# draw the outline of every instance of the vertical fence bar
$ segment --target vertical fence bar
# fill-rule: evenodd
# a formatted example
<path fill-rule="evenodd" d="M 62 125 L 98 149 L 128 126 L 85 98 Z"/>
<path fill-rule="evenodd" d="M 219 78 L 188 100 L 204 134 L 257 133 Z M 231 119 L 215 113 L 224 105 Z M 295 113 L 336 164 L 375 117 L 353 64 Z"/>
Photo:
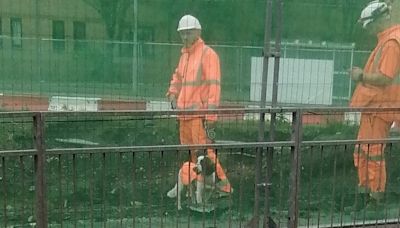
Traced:
<path fill-rule="evenodd" d="M 294 146 L 291 147 L 291 151 L 292 157 L 290 178 L 289 203 L 288 228 L 296 228 L 298 225 L 298 220 L 299 210 L 298 199 L 300 179 L 300 151 L 301 141 L 302 115 L 300 110 L 295 111 L 293 114 L 292 137 L 293 142 L 294 140 Z"/>
<path fill-rule="evenodd" d="M 148 197 L 148 213 L 149 223 L 149 227 L 152 227 L 152 191 L 152 152 L 148 152 L 149 154 L 149 160 L 147 173 L 148 177 Z"/>
<path fill-rule="evenodd" d="M 283 216 L 285 205 L 286 202 L 283 200 L 287 197 L 283 197 L 283 191 L 279 191 L 278 198 L 279 196 L 278 204 L 277 209 L 278 207 L 278 215 L 277 213 L 278 220 L 276 221 L 277 227 L 283 227 L 283 221 L 280 219 L 284 217 Z M 279 183 L 278 181 L 277 189 L 282 189 L 284 186 L 284 180 L 286 177 L 282 168 L 280 166 L 279 171 Z M 279 154 L 279 160 L 282 160 L 285 148 L 286 147 L 282 146 L 278 154 Z"/>
<path fill-rule="evenodd" d="M 276 13 L 276 20 L 275 45 L 275 49 L 274 53 L 269 54 L 274 57 L 274 68 L 273 79 L 272 94 L 271 107 L 273 108 L 277 106 L 278 100 L 278 87 L 280 67 L 281 37 L 282 9 L 282 0 L 276 0 L 276 9 L 273 10 L 278 13 Z M 263 227 L 270 227 L 270 191 L 272 184 L 273 159 L 274 151 L 274 147 L 268 147 L 267 152 L 267 168 L 265 182 L 265 189 L 264 204 L 265 208 L 264 213 Z M 276 113 L 271 111 L 270 132 L 270 140 L 271 142 L 275 141 L 276 121 Z"/>
<path fill-rule="evenodd" d="M 336 185 L 333 183 L 340 183 L 340 180 L 337 180 L 337 167 L 338 163 L 337 158 L 337 146 L 334 146 L 334 148 L 333 153 L 335 154 L 333 164 L 334 162 L 333 171 L 333 180 L 331 198 L 332 202 L 335 202 L 336 192 Z M 332 228 L 334 226 L 334 222 L 335 204 L 333 203 L 331 203 L 330 212 L 330 224 Z"/>
<path fill-rule="evenodd" d="M 77 202 L 78 204 L 77 197 L 77 167 L 76 161 L 77 163 L 76 154 L 73 154 L 72 157 L 72 167 L 73 191 L 73 195 L 72 199 L 73 201 L 72 205 L 73 209 L 74 227 L 76 228 L 77 226 L 78 219 Z"/>
<path fill-rule="evenodd" d="M 135 189 L 136 177 L 136 171 L 135 154 L 136 153 L 132 152 L 132 168 L 131 172 L 132 188 L 132 228 L 135 228 L 136 208 L 136 193 Z"/>
<path fill-rule="evenodd" d="M 243 181 L 244 167 L 243 158 L 244 152 L 244 148 L 240 148 L 240 154 L 241 158 L 239 162 L 240 165 L 239 172 L 239 193 L 238 211 L 239 217 L 243 216 L 243 206 L 244 208 L 243 201 L 244 198 L 243 193 L 243 185 L 244 179 Z M 242 220 L 240 220 L 239 223 L 239 227 L 242 227 Z"/>
<path fill-rule="evenodd" d="M 103 222 L 103 227 L 107 227 L 107 223 L 106 202 L 106 183 L 105 185 L 106 177 L 106 154 L 104 153 L 102 153 L 102 174 L 101 173 L 102 177 L 102 206 L 101 215 Z"/>
<path fill-rule="evenodd" d="M 177 228 L 179 227 L 179 223 L 180 215 L 177 205 L 177 201 L 174 201 L 174 207 L 176 215 L 175 218 L 175 227 Z M 179 150 L 177 150 L 176 153 L 175 160 L 174 165 L 175 163 L 175 167 L 180 167 L 180 158 L 181 156 Z M 177 184 L 178 182 L 178 176 L 175 176 L 174 182 L 176 182 L 173 184 Z M 178 174 L 179 176 L 179 173 Z"/>
<path fill-rule="evenodd" d="M 311 224 L 311 212 L 312 214 L 311 207 L 312 199 L 316 198 L 315 197 L 315 194 L 312 193 L 313 189 L 313 187 L 312 185 L 308 185 L 307 188 L 307 209 L 306 216 L 307 218 L 306 225 L 308 228 Z M 307 180 L 311 183 L 313 183 L 314 171 L 314 166 L 311 166 L 305 175 L 310 179 Z M 316 159 L 314 155 L 314 151 L 319 147 L 311 146 L 309 150 L 310 156 L 309 158 L 311 162 L 314 162 L 314 159 Z"/>
<path fill-rule="evenodd" d="M 162 183 L 161 186 L 161 192 L 160 207 L 161 212 L 160 215 L 160 223 L 161 228 L 165 227 L 164 223 L 166 218 L 165 217 L 165 213 L 166 209 L 164 203 L 164 195 L 166 183 L 166 175 L 167 171 L 166 168 L 166 164 L 164 155 L 164 151 L 162 149 L 161 154 L 160 164 L 161 168 L 161 179 L 160 183 Z"/>
<path fill-rule="evenodd" d="M 317 208 L 318 208 L 317 222 L 317 226 L 319 226 L 321 223 L 321 212 L 323 204 L 322 188 L 321 184 L 318 184 L 317 190 L 317 194 L 313 196 L 314 200 L 317 199 L 318 204 Z M 318 175 L 318 179 L 317 183 L 321 183 L 324 172 L 323 171 L 323 165 L 321 164 L 320 163 L 318 167 L 319 169 Z M 319 150 L 319 155 L 318 160 L 321 161 L 323 160 L 323 156 L 325 148 L 323 145 L 322 145 Z"/>
<path fill-rule="evenodd" d="M 124 211 L 123 204 L 123 195 L 122 197 L 123 192 L 123 188 L 122 177 L 123 179 L 122 172 L 122 158 L 123 154 L 122 153 L 118 153 L 118 160 L 117 164 L 118 164 L 117 170 L 118 174 L 117 173 L 118 179 L 117 186 L 118 190 L 119 200 L 119 219 L 120 227 L 123 227 L 123 222 L 124 214 L 123 209 Z"/>
<path fill-rule="evenodd" d="M 96 160 L 92 157 L 94 157 L 93 153 L 90 153 L 89 157 L 90 163 L 90 177 L 91 177 L 89 181 L 89 189 L 90 207 L 90 227 L 94 227 L 95 214 L 94 209 L 94 189 L 95 171 L 94 160 Z"/>
<path fill-rule="evenodd" d="M 26 199 L 25 197 L 27 196 L 23 193 L 25 193 L 25 170 L 24 157 L 22 156 L 20 156 L 19 159 L 21 170 L 21 185 L 22 189 L 21 194 L 21 202 L 22 200 L 21 209 L 21 221 L 24 221 L 25 215 Z"/>
<path fill-rule="evenodd" d="M 1 157 L 1 161 L 2 173 L 0 180 L 3 182 L 3 186 L 2 188 L 3 192 L 2 197 L 4 197 L 3 206 L 3 214 L 4 212 L 3 219 L 3 226 L 6 227 L 7 227 L 8 220 L 7 215 L 7 198 L 8 200 L 7 191 L 7 187 L 6 170 L 6 166 L 5 157 Z"/>
<path fill-rule="evenodd" d="M 268 0 L 266 3 L 266 8 L 265 23 L 264 36 L 263 59 L 263 66 L 261 90 L 260 108 L 265 108 L 266 102 L 267 85 L 268 73 L 268 67 L 270 52 L 270 47 L 272 20 L 272 0 Z M 261 180 L 261 167 L 263 148 L 259 147 L 256 151 L 256 158 L 255 187 L 255 197 L 253 217 L 250 222 L 251 226 L 255 227 L 259 227 L 260 202 L 260 191 L 259 187 L 264 185 L 260 184 Z M 258 132 L 258 142 L 264 142 L 265 120 L 265 113 L 260 113 L 259 127 Z"/>
<path fill-rule="evenodd" d="M 46 192 L 45 171 L 45 152 L 44 129 L 44 115 L 41 113 L 37 113 L 33 116 L 34 138 L 35 144 L 37 152 L 36 155 L 36 219 L 38 228 L 47 228 L 47 211 L 46 198 L 45 194 Z"/>
<path fill-rule="evenodd" d="M 340 226 L 343 226 L 344 222 L 344 209 L 345 201 L 346 187 L 345 189 L 343 185 L 341 188 L 341 195 L 340 200 L 341 198 L 340 209 Z M 349 145 L 344 145 L 344 149 L 342 154 L 342 158 L 343 165 L 346 161 L 346 157 L 344 155 L 349 153 L 351 150 Z M 348 171 L 347 168 L 349 167 L 344 166 L 344 167 L 342 170 L 342 177 L 344 178 L 348 175 Z M 353 168 L 352 166 L 351 168 Z"/>
<path fill-rule="evenodd" d="M 63 223 L 64 217 L 63 219 L 64 211 L 64 206 L 66 206 L 66 202 L 68 202 L 64 200 L 63 202 L 62 198 L 63 200 L 63 190 L 62 186 L 63 180 L 63 175 L 62 160 L 62 155 L 58 155 L 58 170 L 59 176 L 58 180 L 59 188 L 59 197 L 60 201 L 59 206 L 59 222 L 61 226 L 62 227 L 63 227 Z"/>

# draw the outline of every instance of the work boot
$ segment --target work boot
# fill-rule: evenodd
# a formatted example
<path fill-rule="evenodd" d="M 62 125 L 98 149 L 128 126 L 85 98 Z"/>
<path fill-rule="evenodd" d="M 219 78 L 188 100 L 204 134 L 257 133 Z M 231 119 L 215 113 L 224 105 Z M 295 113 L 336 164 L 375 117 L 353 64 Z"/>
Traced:
<path fill-rule="evenodd" d="M 375 198 L 370 198 L 369 202 L 368 203 L 365 208 L 365 210 L 375 211 L 376 210 L 384 208 L 384 204 L 379 200 L 373 199 Z"/>
<path fill-rule="evenodd" d="M 357 212 L 365 208 L 368 203 L 369 199 L 369 197 L 368 193 L 357 193 L 359 194 L 355 195 L 355 201 L 353 205 L 349 207 L 345 207 L 344 210 L 346 212 Z"/>
<path fill-rule="evenodd" d="M 233 188 L 232 188 L 230 183 L 226 178 L 225 180 L 221 180 L 221 181 L 217 183 L 217 188 L 219 191 L 219 196 L 225 196 L 233 193 Z"/>
<path fill-rule="evenodd" d="M 370 199 L 368 203 L 364 209 L 363 210 L 365 213 L 365 218 L 368 219 L 384 219 L 385 217 L 385 206 L 382 199 L 376 199 L 372 197 L 370 197 Z"/>
<path fill-rule="evenodd" d="M 230 184 L 225 184 L 227 185 L 222 186 L 219 190 L 226 193 L 233 193 L 233 189 Z"/>
<path fill-rule="evenodd" d="M 377 210 L 384 209 L 384 194 L 381 192 L 374 192 L 369 194 L 370 198 L 370 199 L 366 207 L 367 210 Z"/>

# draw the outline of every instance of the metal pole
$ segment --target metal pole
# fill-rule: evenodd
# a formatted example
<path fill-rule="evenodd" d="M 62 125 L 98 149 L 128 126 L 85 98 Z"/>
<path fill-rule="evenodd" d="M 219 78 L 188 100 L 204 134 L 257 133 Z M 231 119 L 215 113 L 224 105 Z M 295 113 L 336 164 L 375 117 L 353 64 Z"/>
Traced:
<path fill-rule="evenodd" d="M 44 128 L 44 117 L 42 113 L 37 113 L 33 116 L 34 138 L 35 144 L 37 152 L 35 161 L 36 175 L 36 219 L 38 228 L 47 228 L 47 215 L 46 192 L 45 169 L 45 151 Z"/>
<path fill-rule="evenodd" d="M 275 50 L 272 56 L 274 57 L 274 68 L 273 79 L 272 96 L 271 107 L 276 107 L 278 100 L 278 87 L 280 67 L 281 45 L 281 34 L 282 20 L 283 0 L 276 0 L 276 6 L 275 10 L 276 14 L 276 18 L 275 45 Z M 266 227 L 270 227 L 270 190 L 272 186 L 273 157 L 274 151 L 274 147 L 267 147 L 267 168 L 265 180 L 265 200 L 264 202 L 265 206 L 263 226 Z M 271 115 L 270 128 L 270 140 L 271 142 L 275 141 L 276 121 L 276 113 L 272 111 Z"/>
<path fill-rule="evenodd" d="M 296 228 L 298 224 L 299 207 L 298 202 L 298 198 L 300 182 L 300 153 L 302 137 L 302 115 L 301 110 L 297 110 L 297 111 L 293 113 L 292 137 L 292 139 L 294 142 L 294 146 L 291 147 L 291 152 L 292 156 L 291 167 L 289 192 L 289 204 L 288 225 L 289 228 Z"/>
<path fill-rule="evenodd" d="M 266 105 L 267 81 L 268 75 L 268 65 L 270 54 L 270 47 L 272 20 L 272 0 L 267 0 L 266 4 L 265 17 L 264 39 L 263 58 L 263 69 L 261 91 L 260 108 L 264 108 Z M 255 193 L 254 212 L 253 223 L 254 227 L 259 227 L 260 203 L 260 192 L 259 187 L 264 185 L 261 181 L 261 170 L 262 156 L 263 148 L 259 147 L 256 151 L 256 158 L 255 189 Z M 258 132 L 258 142 L 264 142 L 265 120 L 265 113 L 260 113 L 259 127 Z"/>
<path fill-rule="evenodd" d="M 137 0 L 134 0 L 133 5 L 134 20 L 133 37 L 133 47 L 132 74 L 132 90 L 134 95 L 137 96 L 137 89 L 136 91 L 138 84 L 138 33 L 138 5 Z"/>
<path fill-rule="evenodd" d="M 348 96 L 348 100 L 350 100 L 352 92 L 352 81 L 351 77 L 349 77 L 349 81 Z M 354 45 L 351 50 L 350 68 L 354 67 L 353 66 L 354 60 Z"/>
<path fill-rule="evenodd" d="M 41 51 L 41 46 L 40 27 L 40 13 L 39 0 L 36 0 L 35 3 L 35 30 L 36 34 L 35 35 L 36 55 L 36 59 L 35 61 L 37 69 L 37 75 L 41 76 L 40 77 L 40 80 L 42 80 L 41 69 L 41 60 L 40 62 L 41 55 L 40 57 Z M 40 83 L 40 96 L 41 94 L 42 86 Z"/>

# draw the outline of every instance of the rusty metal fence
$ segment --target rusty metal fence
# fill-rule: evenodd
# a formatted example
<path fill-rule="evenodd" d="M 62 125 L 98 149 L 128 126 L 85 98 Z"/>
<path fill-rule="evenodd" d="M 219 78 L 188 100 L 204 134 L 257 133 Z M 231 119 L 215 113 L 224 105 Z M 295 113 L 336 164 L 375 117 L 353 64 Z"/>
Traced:
<path fill-rule="evenodd" d="M 0 159 L 0 227 L 7 227 L 244 227 L 282 227 L 314 227 L 365 226 L 379 224 L 399 225 L 400 178 L 397 171 L 399 142 L 398 138 L 390 138 L 383 141 L 355 141 L 357 126 L 353 119 L 345 118 L 340 114 L 350 114 L 361 110 L 344 108 L 294 109 L 270 109 L 240 109 L 216 110 L 222 118 L 219 128 L 219 140 L 215 144 L 192 146 L 177 145 L 176 138 L 168 138 L 177 131 L 167 131 L 174 128 L 176 112 L 169 111 L 159 112 L 142 111 L 124 112 L 79 112 L 1 113 L 2 128 Z M 218 157 L 226 170 L 234 189 L 233 193 L 224 197 L 214 197 L 210 199 L 215 206 L 214 210 L 190 211 L 190 197 L 184 197 L 183 210 L 178 210 L 176 200 L 168 198 L 166 193 L 176 182 L 179 165 L 186 159 L 192 149 L 203 150 L 210 147 L 214 148 Z M 356 211 L 351 208 L 356 199 L 357 178 L 353 163 L 354 146 L 360 143 L 385 143 L 388 177 L 384 209 L 377 211 Z M 262 114 L 267 118 L 272 113 L 278 116 L 276 142 L 257 142 L 258 118 Z M 267 154 L 272 151 L 273 157 L 272 167 L 267 167 Z M 141 137 L 152 137 L 150 141 L 140 141 Z M 125 134 L 127 125 L 129 130 L 131 135 Z M 391 137 L 396 137 L 397 133 L 393 132 Z M 135 130 L 141 134 L 134 136 Z M 98 139 L 99 131 L 104 131 Z M 265 130 L 266 135 L 271 133 Z"/>

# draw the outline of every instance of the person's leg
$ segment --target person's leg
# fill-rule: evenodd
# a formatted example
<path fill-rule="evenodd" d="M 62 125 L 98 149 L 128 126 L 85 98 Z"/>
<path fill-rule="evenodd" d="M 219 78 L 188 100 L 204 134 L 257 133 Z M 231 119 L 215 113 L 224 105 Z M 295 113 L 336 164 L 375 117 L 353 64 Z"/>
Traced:
<path fill-rule="evenodd" d="M 361 193 L 365 193 L 370 191 L 367 188 L 367 160 L 365 154 L 359 145 L 356 145 L 354 155 L 353 153 L 354 160 L 354 164 L 357 170 L 358 178 L 358 192 Z M 363 125 L 360 125 L 360 132 L 362 128 L 361 126 Z"/>
<path fill-rule="evenodd" d="M 219 161 L 214 150 L 210 148 L 208 149 L 207 150 L 207 155 L 210 159 L 211 161 L 215 163 L 216 167 L 216 172 L 217 176 L 220 180 L 220 184 L 221 184 L 220 190 L 224 191 L 225 192 L 232 192 L 232 189 L 229 181 L 226 175 L 224 170 Z M 208 144 L 212 142 L 207 138 L 206 132 L 204 128 L 203 119 L 199 118 L 195 118 L 193 122 L 193 139 L 195 140 L 195 144 Z"/>
<path fill-rule="evenodd" d="M 358 170 L 360 192 L 371 192 L 371 196 L 375 198 L 379 198 L 379 193 L 383 193 L 385 191 L 386 179 L 386 167 L 384 155 L 384 144 L 380 143 L 375 144 L 362 144 L 360 148 L 356 148 L 356 153 L 354 154 L 355 164 Z M 361 119 L 360 129 L 358 136 L 358 140 L 369 139 L 383 139 L 387 138 L 391 124 L 391 122 L 388 122 L 376 115 L 370 114 L 364 114 Z"/>
<path fill-rule="evenodd" d="M 370 205 L 378 195 L 384 191 L 386 180 L 386 169 L 383 158 L 383 154 L 384 148 L 383 144 L 362 144 L 360 145 L 356 145 L 354 153 L 354 164 L 357 170 L 358 176 L 358 193 L 355 197 L 355 202 L 351 209 L 354 211 L 358 211 Z M 389 121 L 384 121 L 383 118 L 379 118 L 373 114 L 363 113 L 361 117 L 360 127 L 357 138 L 360 140 L 373 139 L 383 139 L 387 137 L 388 132 L 390 125 Z M 373 198 L 371 200 L 371 194 Z"/>
<path fill-rule="evenodd" d="M 192 124 L 193 126 L 193 120 L 180 120 L 180 127 L 179 125 L 180 133 L 180 141 L 182 145 L 185 145 L 196 144 L 196 140 L 193 139 L 193 129 Z M 189 153 L 189 160 L 194 163 L 198 162 L 197 161 L 197 156 L 195 151 L 194 150 L 190 150 Z M 186 157 L 185 160 L 187 160 Z"/>

